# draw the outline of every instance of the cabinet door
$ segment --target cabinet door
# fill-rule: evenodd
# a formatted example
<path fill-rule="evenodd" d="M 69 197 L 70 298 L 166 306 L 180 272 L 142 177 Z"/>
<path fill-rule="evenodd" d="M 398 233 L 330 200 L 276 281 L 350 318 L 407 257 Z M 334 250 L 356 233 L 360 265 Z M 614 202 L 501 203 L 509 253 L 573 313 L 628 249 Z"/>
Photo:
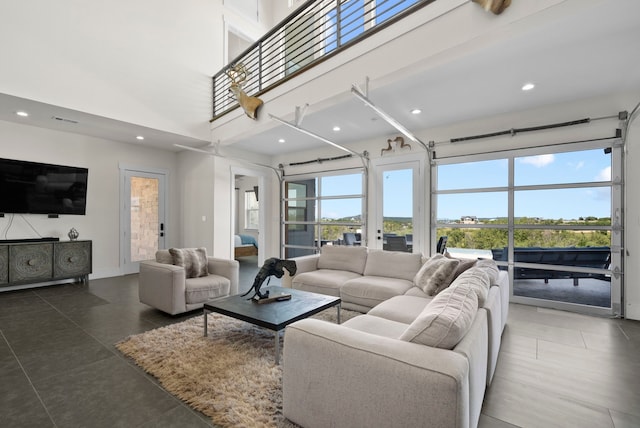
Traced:
<path fill-rule="evenodd" d="M 8 283 L 8 246 L 4 245 L 0 247 L 0 285 L 4 285 Z"/>
<path fill-rule="evenodd" d="M 91 241 L 72 241 L 70 242 L 60 242 L 55 244 L 54 249 L 54 279 L 60 279 L 78 277 L 91 273 Z"/>
<path fill-rule="evenodd" d="M 50 280 L 52 276 L 53 245 L 49 243 L 41 244 L 26 244 L 10 245 L 9 250 L 10 261 L 9 268 L 9 283 L 22 283 L 44 281 Z"/>

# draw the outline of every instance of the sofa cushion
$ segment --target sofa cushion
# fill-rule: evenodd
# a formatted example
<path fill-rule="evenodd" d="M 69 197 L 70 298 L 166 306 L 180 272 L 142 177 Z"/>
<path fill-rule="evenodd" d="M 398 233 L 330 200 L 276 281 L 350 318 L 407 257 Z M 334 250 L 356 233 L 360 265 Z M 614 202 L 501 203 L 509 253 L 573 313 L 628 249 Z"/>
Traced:
<path fill-rule="evenodd" d="M 396 339 L 406 330 L 408 324 L 400 322 L 369 315 L 363 315 L 357 316 L 342 323 L 342 325 L 356 330 L 381 336 Z"/>
<path fill-rule="evenodd" d="M 460 275 L 452 284 L 452 286 L 457 285 L 467 285 L 475 292 L 478 299 L 478 307 L 484 307 L 490 286 L 490 279 L 485 269 L 475 267 L 470 269 L 469 269 Z"/>
<path fill-rule="evenodd" d="M 370 250 L 367 257 L 363 275 L 368 276 L 373 276 L 404 279 L 412 282 L 416 274 L 422 265 L 422 255 L 418 253 L 416 254 L 411 253 L 393 252 L 381 250 Z"/>
<path fill-rule="evenodd" d="M 184 267 L 186 275 L 186 278 L 195 278 L 208 275 L 207 258 L 206 248 L 192 248 L 182 249 L 170 248 L 169 252 L 173 257 L 173 265 Z"/>
<path fill-rule="evenodd" d="M 361 278 L 361 275 L 353 272 L 328 269 L 321 269 L 313 271 L 305 272 L 298 274 L 293 278 L 292 287 L 295 289 L 340 297 L 340 288 L 345 282 L 355 278 Z"/>
<path fill-rule="evenodd" d="M 482 269 L 489 275 L 490 284 L 497 284 L 499 272 L 499 270 L 495 261 L 491 259 L 480 259 L 476 261 L 475 267 Z"/>
<path fill-rule="evenodd" d="M 229 295 L 230 289 L 230 281 L 229 279 L 219 275 L 212 274 L 203 277 L 189 278 L 185 280 L 185 300 L 187 304 L 196 304 L 205 302 L 210 300 Z"/>
<path fill-rule="evenodd" d="M 329 269 L 353 272 L 362 275 L 364 270 L 367 257 L 367 248 L 355 246 L 322 246 L 317 265 L 317 269 Z"/>
<path fill-rule="evenodd" d="M 431 302 L 432 298 L 425 298 L 404 295 L 393 297 L 381 303 L 370 310 L 366 315 L 374 316 L 407 324 L 411 324 L 421 313 L 427 305 Z"/>
<path fill-rule="evenodd" d="M 432 296 L 436 295 L 450 285 L 457 268 L 460 263 L 458 259 L 450 259 L 441 254 L 436 254 L 427 260 L 414 277 L 414 281 L 415 285 L 423 290 L 427 295 Z"/>
<path fill-rule="evenodd" d="M 340 296 L 343 302 L 354 303 L 369 308 L 371 308 L 384 301 L 392 297 L 399 295 L 403 295 L 409 288 L 413 287 L 412 283 L 404 279 L 373 276 L 361 276 L 346 281 L 340 289 Z"/>
<path fill-rule="evenodd" d="M 478 302 L 476 294 L 468 285 L 455 285 L 444 290 L 433 299 L 400 337 L 399 339 L 429 346 L 447 349 L 453 349 L 465 335 L 472 324 L 478 309 Z"/>

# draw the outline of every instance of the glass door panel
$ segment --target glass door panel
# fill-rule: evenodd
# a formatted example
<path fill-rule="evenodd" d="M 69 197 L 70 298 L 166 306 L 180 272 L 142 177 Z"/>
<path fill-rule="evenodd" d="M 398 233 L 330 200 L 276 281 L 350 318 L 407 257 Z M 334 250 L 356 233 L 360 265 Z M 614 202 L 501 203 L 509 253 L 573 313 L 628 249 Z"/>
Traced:
<path fill-rule="evenodd" d="M 415 161 L 392 164 L 380 165 L 378 169 L 377 178 L 378 193 L 379 197 L 376 222 L 376 235 L 375 242 L 368 242 L 371 247 L 395 251 L 414 252 L 421 252 L 420 235 L 422 228 L 422 223 L 420 219 L 417 195 L 421 192 L 419 182 L 419 163 Z"/>
<path fill-rule="evenodd" d="M 154 259 L 157 250 L 165 248 L 166 223 L 165 216 L 165 182 L 166 176 L 162 174 L 129 170 L 123 170 L 123 202 L 122 223 L 124 228 L 122 236 L 121 246 L 123 254 L 123 273 L 136 273 L 139 269 L 139 261 Z"/>
<path fill-rule="evenodd" d="M 131 177 L 130 186 L 131 195 L 130 218 L 131 240 L 130 239 L 131 262 L 137 262 L 156 258 L 155 254 L 159 247 L 160 230 L 159 229 L 159 207 L 158 203 L 159 191 L 159 180 L 156 178 L 138 177 Z"/>

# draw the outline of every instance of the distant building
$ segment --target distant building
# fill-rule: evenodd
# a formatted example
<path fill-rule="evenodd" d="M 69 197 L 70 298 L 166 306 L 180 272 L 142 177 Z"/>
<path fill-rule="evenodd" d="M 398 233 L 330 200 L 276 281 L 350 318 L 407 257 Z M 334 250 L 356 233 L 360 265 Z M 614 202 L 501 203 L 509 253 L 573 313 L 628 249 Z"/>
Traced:
<path fill-rule="evenodd" d="M 478 220 L 476 216 L 462 216 L 461 218 L 461 222 L 464 224 L 477 224 L 478 222 Z"/>

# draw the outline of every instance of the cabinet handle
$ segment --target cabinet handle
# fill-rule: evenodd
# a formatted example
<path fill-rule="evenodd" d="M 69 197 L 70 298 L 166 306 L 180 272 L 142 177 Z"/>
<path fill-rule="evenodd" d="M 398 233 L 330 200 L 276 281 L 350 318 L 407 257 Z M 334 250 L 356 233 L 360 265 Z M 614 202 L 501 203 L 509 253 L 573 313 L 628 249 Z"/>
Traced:
<path fill-rule="evenodd" d="M 32 259 L 28 260 L 27 264 L 30 266 L 32 266 L 36 265 L 37 261 L 35 259 Z"/>
<path fill-rule="evenodd" d="M 71 263 L 75 263 L 77 261 L 77 257 L 76 256 L 72 256 L 68 258 L 68 261 Z"/>

